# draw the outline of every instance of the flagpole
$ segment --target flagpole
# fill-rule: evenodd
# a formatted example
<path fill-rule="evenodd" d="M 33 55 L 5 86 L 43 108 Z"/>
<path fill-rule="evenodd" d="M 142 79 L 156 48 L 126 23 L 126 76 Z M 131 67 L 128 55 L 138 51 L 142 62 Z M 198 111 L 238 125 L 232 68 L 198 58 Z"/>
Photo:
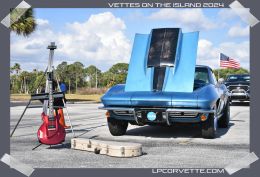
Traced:
<path fill-rule="evenodd" d="M 219 72 L 220 68 L 220 61 L 221 53 L 219 53 L 219 63 L 218 76 L 218 81 L 220 78 Z"/>

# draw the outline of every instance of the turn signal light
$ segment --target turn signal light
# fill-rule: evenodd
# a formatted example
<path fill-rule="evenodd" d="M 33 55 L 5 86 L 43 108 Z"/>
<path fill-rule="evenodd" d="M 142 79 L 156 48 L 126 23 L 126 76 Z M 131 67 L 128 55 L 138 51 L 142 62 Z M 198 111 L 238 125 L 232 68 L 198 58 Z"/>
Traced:
<path fill-rule="evenodd" d="M 105 115 L 107 116 L 105 117 L 110 117 L 110 114 L 108 110 Z"/>
<path fill-rule="evenodd" d="M 201 121 L 205 121 L 207 118 L 207 116 L 203 114 L 200 116 Z"/>

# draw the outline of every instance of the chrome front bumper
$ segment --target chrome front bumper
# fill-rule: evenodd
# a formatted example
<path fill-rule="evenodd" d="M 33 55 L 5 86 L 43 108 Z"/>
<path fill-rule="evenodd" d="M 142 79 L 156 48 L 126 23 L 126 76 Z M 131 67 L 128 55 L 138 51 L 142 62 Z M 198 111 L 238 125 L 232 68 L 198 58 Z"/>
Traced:
<path fill-rule="evenodd" d="M 171 122 L 169 120 L 169 115 L 170 113 L 183 112 L 203 113 L 205 114 L 214 113 L 214 110 L 204 109 L 191 109 L 173 108 L 136 108 L 118 107 L 105 107 L 101 106 L 103 107 L 99 107 L 99 109 L 113 111 L 127 111 L 132 113 L 137 124 L 139 124 L 138 118 L 136 114 L 137 111 L 144 110 L 156 110 L 160 109 L 161 110 L 163 109 L 165 111 L 166 117 L 166 121 L 167 125 L 171 125 Z"/>
<path fill-rule="evenodd" d="M 242 98 L 243 99 L 249 99 L 250 98 L 250 94 L 246 91 L 242 89 L 240 90 L 233 90 L 229 92 L 230 94 L 231 99 L 241 98 L 240 99 Z"/>

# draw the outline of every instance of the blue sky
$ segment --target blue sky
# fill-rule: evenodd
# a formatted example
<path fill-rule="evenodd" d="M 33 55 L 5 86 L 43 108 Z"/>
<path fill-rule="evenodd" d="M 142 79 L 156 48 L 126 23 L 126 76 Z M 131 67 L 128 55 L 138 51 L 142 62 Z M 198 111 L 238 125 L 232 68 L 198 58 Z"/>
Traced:
<path fill-rule="evenodd" d="M 218 68 L 218 53 L 222 52 L 229 56 L 238 60 L 241 62 L 242 67 L 249 68 L 249 27 L 235 14 L 229 9 L 137 9 L 133 8 L 129 9 L 111 9 L 67 8 L 58 8 L 48 9 L 43 8 L 34 10 L 38 25 L 37 29 L 30 37 L 26 38 L 17 35 L 13 33 L 11 35 L 11 65 L 16 62 L 20 63 L 23 70 L 42 69 L 47 63 L 48 51 L 45 49 L 49 42 L 54 41 L 58 44 L 58 49 L 55 54 L 55 63 L 56 65 L 62 61 L 67 61 L 71 63 L 75 61 L 80 61 L 86 66 L 93 64 L 105 71 L 114 64 L 118 62 L 129 62 L 132 45 L 135 33 L 149 33 L 152 28 L 169 27 L 181 27 L 184 32 L 196 31 L 200 31 L 200 38 L 197 63 L 209 65 L 214 68 Z"/>

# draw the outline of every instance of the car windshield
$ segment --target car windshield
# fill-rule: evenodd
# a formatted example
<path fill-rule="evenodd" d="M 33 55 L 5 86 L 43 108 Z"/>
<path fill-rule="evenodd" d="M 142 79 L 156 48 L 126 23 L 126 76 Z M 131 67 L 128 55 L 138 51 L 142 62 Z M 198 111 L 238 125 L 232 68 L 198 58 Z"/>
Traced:
<path fill-rule="evenodd" d="M 229 77 L 228 75 L 227 81 L 230 82 L 236 82 L 241 81 L 244 82 L 242 81 L 246 82 L 244 81 L 249 82 L 250 82 L 250 76 L 248 75 L 230 75 Z"/>
<path fill-rule="evenodd" d="M 196 68 L 195 73 L 195 77 L 194 82 L 199 83 L 205 84 L 209 83 L 208 72 L 207 68 Z"/>
<path fill-rule="evenodd" d="M 210 83 L 209 82 L 208 69 L 206 68 L 198 68 L 200 67 L 196 68 L 195 72 L 194 85 L 194 90 L 203 86 L 206 84 Z"/>

